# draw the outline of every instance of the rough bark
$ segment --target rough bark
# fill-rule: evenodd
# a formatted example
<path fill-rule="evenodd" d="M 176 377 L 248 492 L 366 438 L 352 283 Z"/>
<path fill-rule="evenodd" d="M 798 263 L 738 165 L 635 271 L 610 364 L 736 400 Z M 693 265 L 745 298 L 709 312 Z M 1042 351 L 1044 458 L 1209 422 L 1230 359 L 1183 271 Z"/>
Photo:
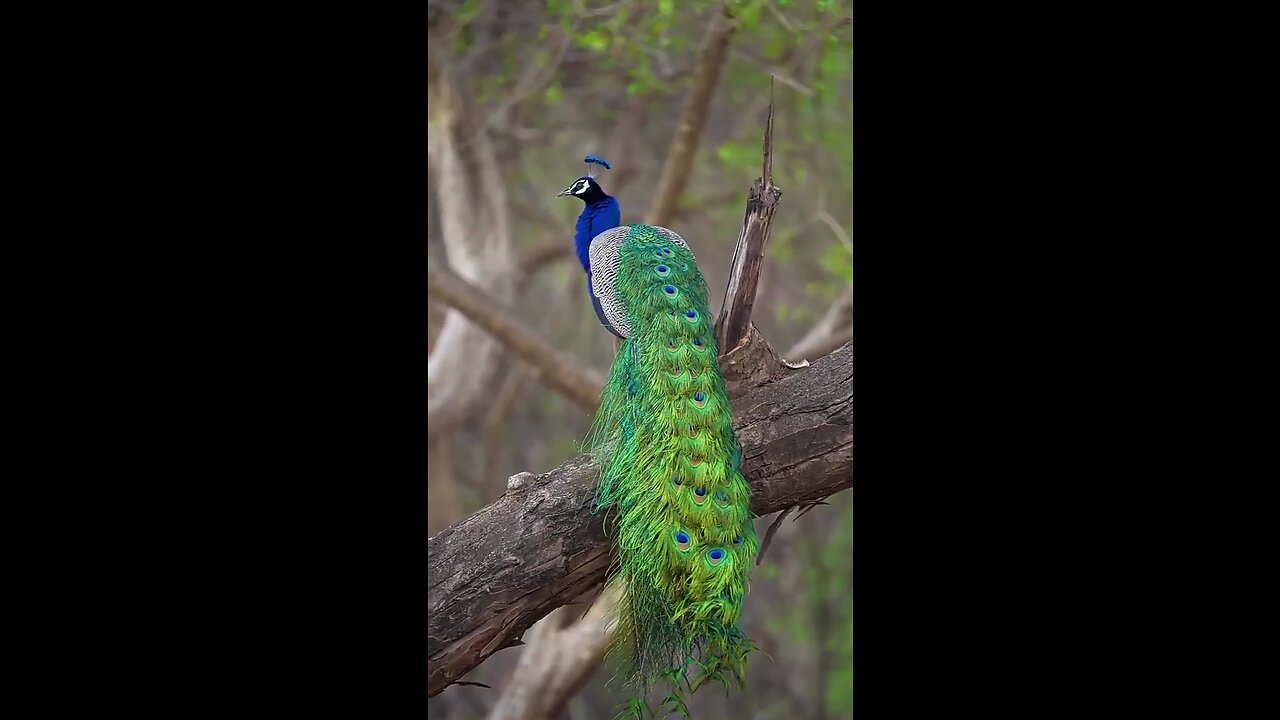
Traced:
<path fill-rule="evenodd" d="M 447 304 L 476 324 L 477 331 L 492 335 L 491 340 L 504 346 L 529 365 L 540 380 L 589 412 L 594 412 L 599 402 L 599 395 L 606 379 L 602 374 L 582 368 L 570 357 L 562 353 L 515 319 L 515 312 L 496 299 L 488 296 L 481 290 L 446 272 L 429 267 L 428 274 L 428 293 Z"/>
<path fill-rule="evenodd" d="M 428 540 L 428 611 L 429 695 L 436 695 L 496 651 L 519 643 L 520 635 L 542 616 L 593 589 L 604 577 L 611 558 L 604 516 L 590 512 L 597 472 L 586 456 L 578 456 L 546 474 L 521 473 L 509 479 L 507 492 L 493 504 Z M 743 472 L 753 491 L 752 509 L 758 516 L 819 499 L 852 486 L 852 349 L 846 346 L 801 371 L 759 360 L 773 354 L 750 340 L 720 361 L 730 387 L 737 436 L 743 450 Z M 734 354 L 757 353 L 755 361 L 734 363 Z"/>

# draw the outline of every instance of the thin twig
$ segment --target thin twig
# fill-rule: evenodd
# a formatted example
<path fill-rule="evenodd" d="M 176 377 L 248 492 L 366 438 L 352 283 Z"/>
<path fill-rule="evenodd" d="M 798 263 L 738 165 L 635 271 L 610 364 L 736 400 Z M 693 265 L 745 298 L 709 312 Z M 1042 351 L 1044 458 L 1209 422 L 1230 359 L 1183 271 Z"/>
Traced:
<path fill-rule="evenodd" d="M 793 519 L 793 523 L 805 514 L 814 508 L 821 505 L 829 505 L 829 503 L 822 501 L 815 501 L 815 502 L 804 504 L 800 512 Z"/>
<path fill-rule="evenodd" d="M 849 236 L 834 218 L 826 210 L 822 210 L 815 214 L 816 219 L 826 224 L 833 232 L 836 236 L 838 240 L 848 251 L 852 252 L 852 242 Z"/>
<path fill-rule="evenodd" d="M 761 547 L 756 559 L 756 566 L 760 565 L 767 549 L 770 544 L 773 537 L 784 518 L 793 510 L 795 506 L 791 506 L 782 511 L 774 520 L 768 529 L 762 542 Z"/>
<path fill-rule="evenodd" d="M 853 302 L 853 288 L 849 285 L 832 304 L 811 330 L 785 353 L 784 357 L 792 360 L 821 357 L 852 340 L 853 334 L 852 316 Z"/>
<path fill-rule="evenodd" d="M 780 66 L 771 66 L 763 62 L 747 52 L 735 48 L 732 52 L 733 56 L 744 60 L 755 67 L 770 73 L 772 77 L 795 90 L 805 96 L 812 96 L 814 93 L 813 89 L 800 83 L 787 75 Z"/>

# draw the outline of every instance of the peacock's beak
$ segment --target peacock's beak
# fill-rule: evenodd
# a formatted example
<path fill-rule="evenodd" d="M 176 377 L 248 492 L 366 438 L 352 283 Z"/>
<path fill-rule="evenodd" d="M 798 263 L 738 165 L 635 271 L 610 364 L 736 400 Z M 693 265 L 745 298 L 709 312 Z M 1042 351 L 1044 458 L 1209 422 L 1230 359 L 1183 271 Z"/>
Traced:
<path fill-rule="evenodd" d="M 567 195 L 571 195 L 572 186 L 565 189 L 558 193 L 556 197 L 566 196 Z"/>

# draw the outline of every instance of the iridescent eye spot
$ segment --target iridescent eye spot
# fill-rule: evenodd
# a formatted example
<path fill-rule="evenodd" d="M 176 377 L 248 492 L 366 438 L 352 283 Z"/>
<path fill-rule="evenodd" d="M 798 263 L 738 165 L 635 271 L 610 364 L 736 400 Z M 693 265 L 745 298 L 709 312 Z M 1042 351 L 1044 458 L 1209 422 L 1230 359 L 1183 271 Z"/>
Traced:
<path fill-rule="evenodd" d="M 681 269 L 686 271 L 690 268 L 689 267 L 687 263 L 683 263 L 681 267 L 683 268 Z"/>
<path fill-rule="evenodd" d="M 704 408 L 706 404 L 707 398 L 703 392 L 699 391 L 693 397 L 693 402 L 697 408 Z"/>
<path fill-rule="evenodd" d="M 725 556 L 725 552 L 720 547 L 710 550 L 707 557 L 712 565 L 719 565 Z"/>
<path fill-rule="evenodd" d="M 665 257 L 665 256 L 662 250 L 658 250 L 654 253 L 656 257 L 660 258 Z"/>
<path fill-rule="evenodd" d="M 668 339 L 666 347 L 670 351 L 674 352 L 678 349 L 678 345 L 676 340 L 674 338 Z"/>
<path fill-rule="evenodd" d="M 692 467 L 696 467 L 700 465 L 703 461 L 702 457 L 697 456 L 689 457 L 689 463 Z M 705 490 L 703 490 L 703 494 L 705 495 Z"/>
<path fill-rule="evenodd" d="M 661 277 L 667 277 L 670 273 L 670 268 L 665 265 L 660 265 L 655 268 L 657 274 Z"/>
<path fill-rule="evenodd" d="M 669 248 L 662 248 L 661 253 L 666 257 L 670 257 L 675 253 Z"/>
<path fill-rule="evenodd" d="M 691 546 L 691 539 L 689 535 L 682 530 L 677 533 L 675 537 L 677 547 L 682 551 L 688 551 Z"/>
<path fill-rule="evenodd" d="M 669 296 L 674 296 L 677 291 L 675 287 L 671 285 L 666 285 L 663 289 L 664 293 L 665 293 Z"/>
<path fill-rule="evenodd" d="M 721 491 L 716 494 L 715 499 L 716 502 L 719 507 L 724 508 L 728 507 L 729 503 L 729 499 L 727 493 Z"/>
<path fill-rule="evenodd" d="M 742 536 L 736 536 L 733 541 L 734 546 L 740 545 L 743 541 L 743 540 Z"/>
<path fill-rule="evenodd" d="M 695 323 L 698 318 L 698 314 L 696 310 L 690 309 L 685 313 L 685 317 L 691 321 Z"/>
<path fill-rule="evenodd" d="M 696 350 L 700 352 L 704 349 L 704 345 L 703 341 L 699 338 L 695 338 L 692 343 Z"/>
<path fill-rule="evenodd" d="M 700 487 L 695 489 L 694 494 L 694 500 L 695 504 L 701 505 L 705 503 L 706 499 L 707 491 L 705 488 Z"/>
<path fill-rule="evenodd" d="M 694 426 L 690 426 L 689 431 L 689 437 L 694 438 L 692 437 L 697 437 L 700 431 L 698 427 Z"/>
<path fill-rule="evenodd" d="M 681 486 L 682 484 L 682 479 L 678 476 L 676 476 L 673 480 L 674 485 L 677 486 Z"/>

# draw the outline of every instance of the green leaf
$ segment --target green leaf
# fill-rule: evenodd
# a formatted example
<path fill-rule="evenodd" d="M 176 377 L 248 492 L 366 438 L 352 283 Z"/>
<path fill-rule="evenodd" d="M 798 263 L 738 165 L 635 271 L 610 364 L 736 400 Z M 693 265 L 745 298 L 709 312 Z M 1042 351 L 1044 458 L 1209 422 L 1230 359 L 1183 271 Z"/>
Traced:
<path fill-rule="evenodd" d="M 599 52 L 605 50 L 609 45 L 609 41 L 604 32 L 597 28 L 575 38 L 576 43 L 581 47 Z"/>

